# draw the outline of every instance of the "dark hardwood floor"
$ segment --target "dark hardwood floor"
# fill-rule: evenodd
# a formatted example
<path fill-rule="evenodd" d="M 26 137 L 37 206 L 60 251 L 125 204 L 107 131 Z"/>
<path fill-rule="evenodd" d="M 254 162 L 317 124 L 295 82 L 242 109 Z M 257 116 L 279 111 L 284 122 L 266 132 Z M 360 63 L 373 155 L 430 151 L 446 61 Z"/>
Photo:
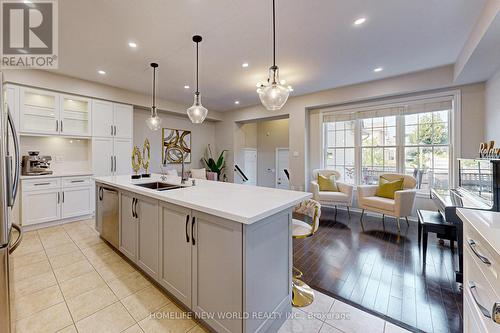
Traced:
<path fill-rule="evenodd" d="M 439 245 L 436 236 L 429 234 L 429 240 L 426 266 L 422 266 L 422 258 L 417 239 L 417 222 L 410 220 L 410 228 L 401 220 L 401 235 L 398 235 L 395 220 L 386 216 L 386 232 L 383 231 L 380 215 L 364 217 L 365 232 L 361 231 L 359 220 L 360 213 L 353 212 L 350 220 L 345 210 L 339 209 L 336 220 L 333 209 L 322 208 L 320 227 L 316 234 L 306 239 L 293 239 L 294 265 L 304 273 L 303 280 L 312 287 L 389 320 L 416 331 L 433 332 L 462 332 L 462 292 L 454 281 L 454 272 L 458 264 L 458 253 L 452 254 L 447 240 L 444 245 Z"/>

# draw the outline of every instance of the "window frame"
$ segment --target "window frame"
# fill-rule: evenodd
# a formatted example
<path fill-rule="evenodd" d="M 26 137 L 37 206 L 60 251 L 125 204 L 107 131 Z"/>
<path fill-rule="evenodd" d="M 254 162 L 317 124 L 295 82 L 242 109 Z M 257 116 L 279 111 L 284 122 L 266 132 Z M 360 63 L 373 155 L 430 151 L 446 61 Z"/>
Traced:
<path fill-rule="evenodd" d="M 449 113 L 448 125 L 449 141 L 447 146 L 449 150 L 449 170 L 450 174 L 449 181 L 450 188 L 456 187 L 458 183 L 458 172 L 456 171 L 458 167 L 457 157 L 461 156 L 461 91 L 457 89 L 428 93 L 414 94 L 402 97 L 395 96 L 386 98 L 363 102 L 356 101 L 346 102 L 339 106 L 323 106 L 318 109 L 320 114 L 319 121 L 320 119 L 321 146 L 323 150 L 320 154 L 320 164 L 324 169 L 327 165 L 325 162 L 327 150 L 325 123 L 323 116 L 329 114 L 354 114 L 362 112 L 384 108 L 400 107 L 404 107 L 410 104 L 430 102 L 434 100 L 446 100 L 451 101 L 452 107 Z M 404 133 L 405 129 L 404 114 L 396 116 L 396 169 L 400 172 L 405 172 L 405 150 L 406 146 Z M 355 119 L 355 165 L 356 171 L 354 186 L 361 185 L 361 165 L 362 155 L 360 128 L 359 123 L 360 119 Z M 428 188 L 418 192 L 419 196 L 428 196 Z"/>

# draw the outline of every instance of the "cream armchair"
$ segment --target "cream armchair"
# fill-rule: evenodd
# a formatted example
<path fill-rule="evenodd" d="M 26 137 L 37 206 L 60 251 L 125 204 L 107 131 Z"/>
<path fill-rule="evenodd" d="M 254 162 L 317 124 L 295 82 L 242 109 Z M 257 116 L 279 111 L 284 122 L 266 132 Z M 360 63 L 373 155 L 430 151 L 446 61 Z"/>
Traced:
<path fill-rule="evenodd" d="M 400 231 L 400 218 L 404 217 L 409 227 L 408 218 L 411 214 L 416 196 L 416 192 L 415 188 L 416 184 L 416 180 L 413 176 L 398 174 L 383 174 L 382 176 L 390 181 L 399 179 L 403 176 L 404 180 L 403 185 L 403 190 L 397 191 L 396 190 L 394 199 L 385 198 L 376 196 L 378 185 L 361 185 L 357 187 L 358 205 L 362 210 L 360 221 L 363 232 L 364 230 L 363 219 L 364 211 L 367 210 L 383 214 L 382 220 L 384 231 L 385 229 L 385 215 L 391 216 L 396 218 L 397 222 L 398 231 Z"/>
<path fill-rule="evenodd" d="M 313 195 L 313 199 L 317 201 L 324 206 L 332 206 L 336 208 L 339 206 L 345 206 L 347 209 L 350 218 L 350 212 L 349 208 L 352 207 L 353 191 L 353 186 L 339 181 L 336 182 L 339 190 L 339 192 L 320 191 L 319 186 L 317 180 L 319 174 L 326 177 L 329 177 L 333 175 L 338 179 L 340 178 L 340 174 L 337 170 L 318 169 L 314 169 L 312 175 L 312 180 L 310 184 Z M 335 209 L 335 216 L 337 212 Z"/>

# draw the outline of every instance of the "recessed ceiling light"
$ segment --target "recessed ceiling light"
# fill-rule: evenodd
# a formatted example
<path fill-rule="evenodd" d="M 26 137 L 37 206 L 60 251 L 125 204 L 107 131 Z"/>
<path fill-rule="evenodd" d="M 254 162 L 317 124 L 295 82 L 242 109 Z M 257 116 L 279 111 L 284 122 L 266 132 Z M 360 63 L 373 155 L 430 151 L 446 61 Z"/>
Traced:
<path fill-rule="evenodd" d="M 103 75 L 105 75 L 107 73 L 103 70 L 98 70 L 98 74 Z"/>
<path fill-rule="evenodd" d="M 366 22 L 366 18 L 362 17 L 360 18 L 359 18 L 354 21 L 354 25 L 361 25 Z"/>
<path fill-rule="evenodd" d="M 239 102 L 238 100 L 234 102 L 234 104 L 239 105 L 240 104 L 240 100 Z"/>
<path fill-rule="evenodd" d="M 184 85 L 184 89 L 188 89 L 191 87 L 188 85 Z"/>
<path fill-rule="evenodd" d="M 382 67 L 378 67 L 373 70 L 375 72 L 380 72 L 384 69 Z"/>
<path fill-rule="evenodd" d="M 129 42 L 128 45 L 130 48 L 137 48 L 137 44 L 134 42 Z"/>
<path fill-rule="evenodd" d="M 245 68 L 249 67 L 249 64 L 245 62 L 245 63 L 242 64 L 242 67 Z"/>

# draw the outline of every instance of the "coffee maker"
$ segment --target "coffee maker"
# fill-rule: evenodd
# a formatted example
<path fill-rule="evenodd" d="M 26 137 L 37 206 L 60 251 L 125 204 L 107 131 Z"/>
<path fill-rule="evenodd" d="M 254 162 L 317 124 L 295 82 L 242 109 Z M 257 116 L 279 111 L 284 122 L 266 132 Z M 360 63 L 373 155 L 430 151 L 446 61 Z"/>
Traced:
<path fill-rule="evenodd" d="M 34 176 L 39 175 L 49 175 L 54 172 L 50 169 L 50 163 L 52 159 L 51 156 L 39 156 L 39 151 L 29 151 L 27 157 L 26 155 L 22 157 L 22 175 L 30 175 Z"/>

